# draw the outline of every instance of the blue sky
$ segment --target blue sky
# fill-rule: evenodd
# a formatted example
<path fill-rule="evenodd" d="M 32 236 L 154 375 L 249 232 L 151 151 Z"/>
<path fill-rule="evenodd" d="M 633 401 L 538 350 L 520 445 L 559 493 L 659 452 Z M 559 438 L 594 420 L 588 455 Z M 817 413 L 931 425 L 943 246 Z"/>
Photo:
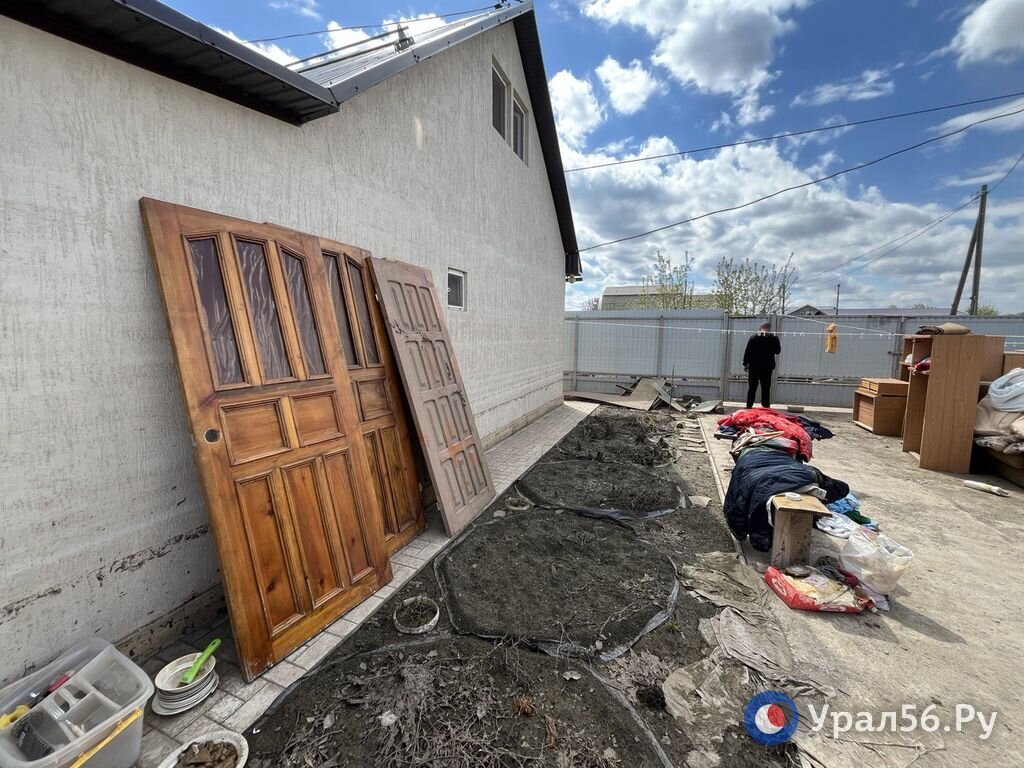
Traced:
<path fill-rule="evenodd" d="M 1020 91 L 1024 91 L 1024 0 L 985 0 L 971 4 L 938 0 L 540 0 L 536 3 L 545 60 L 566 168 L 669 152 Z M 949 305 L 977 211 L 973 204 L 889 255 L 850 273 L 882 250 L 844 266 L 837 265 L 927 223 L 967 201 L 982 182 L 996 183 L 1024 150 L 1024 114 L 1002 119 L 826 184 L 786 194 L 743 211 L 717 216 L 641 239 L 584 252 L 585 280 L 567 288 L 566 306 L 573 309 L 608 285 L 640 283 L 660 249 L 677 263 L 687 251 L 695 260 L 699 289 L 711 289 L 717 259 L 728 256 L 782 264 L 792 251 L 799 276 L 796 301 L 831 306 L 837 282 L 842 282 L 842 306 Z M 568 174 L 579 241 L 585 247 L 742 202 L 882 155 L 984 116 L 1024 107 L 1019 98 L 769 143 Z M 481 0 L 414 0 L 404 3 L 345 0 L 260 0 L 211 3 L 171 0 L 176 9 L 246 40 L 333 27 L 334 32 L 278 41 L 264 51 L 280 60 L 311 55 L 333 44 L 356 41 L 379 30 L 352 30 L 345 27 L 481 7 Z M 981 299 L 1005 312 L 1024 310 L 1024 163 L 989 197 Z M 444 23 L 426 18 L 414 24 L 412 33 Z"/>

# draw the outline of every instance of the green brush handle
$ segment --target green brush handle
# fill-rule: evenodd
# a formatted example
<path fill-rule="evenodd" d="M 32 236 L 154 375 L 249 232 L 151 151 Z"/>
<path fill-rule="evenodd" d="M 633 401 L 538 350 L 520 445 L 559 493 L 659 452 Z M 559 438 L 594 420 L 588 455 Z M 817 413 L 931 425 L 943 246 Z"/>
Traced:
<path fill-rule="evenodd" d="M 192 683 L 199 671 L 207 660 L 220 646 L 221 641 L 219 638 L 213 640 L 200 655 L 193 664 L 182 676 L 180 681 L 180 685 L 187 685 Z"/>

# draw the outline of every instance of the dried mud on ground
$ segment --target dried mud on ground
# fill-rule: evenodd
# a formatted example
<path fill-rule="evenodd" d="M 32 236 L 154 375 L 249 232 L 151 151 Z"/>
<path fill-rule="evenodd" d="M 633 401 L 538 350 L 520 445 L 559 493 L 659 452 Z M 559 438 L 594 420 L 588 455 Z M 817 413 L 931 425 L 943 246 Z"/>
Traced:
<path fill-rule="evenodd" d="M 446 600 L 457 627 L 464 632 L 493 637 L 509 636 L 535 644 L 544 641 L 561 652 L 582 652 L 598 655 L 629 646 L 655 616 L 668 609 L 676 591 L 676 575 L 670 559 L 623 526 L 566 512 L 530 511 L 500 518 L 473 528 L 457 546 L 437 559 L 437 572 L 447 590 Z"/>
<path fill-rule="evenodd" d="M 678 484 L 654 474 L 642 467 L 627 462 L 567 460 L 537 463 L 516 483 L 516 487 L 526 498 L 540 506 L 551 509 L 567 509 L 598 514 L 605 512 L 615 515 L 617 519 L 634 519 L 665 514 L 685 505 L 685 499 Z"/>
<path fill-rule="evenodd" d="M 742 711 L 723 721 L 712 741 L 665 711 L 660 685 L 669 672 L 705 658 L 711 651 L 700 636 L 697 624 L 720 610 L 681 590 L 669 619 L 638 640 L 627 653 L 612 661 L 558 658 L 521 644 L 460 636 L 451 623 L 432 564 L 408 583 L 313 671 L 297 682 L 248 734 L 252 765 L 261 768 L 463 767 L 654 768 L 720 765 L 724 768 L 785 767 L 796 764 L 791 748 L 762 748 L 741 727 Z M 650 436 L 664 439 L 675 459 L 666 466 L 645 468 L 662 478 L 713 500 L 706 508 L 682 508 L 660 517 L 632 521 L 625 527 L 601 520 L 585 520 L 592 530 L 641 539 L 678 566 L 691 562 L 696 552 L 732 551 L 707 454 L 673 450 L 701 433 L 676 427 L 677 419 L 664 410 L 643 414 L 601 406 L 540 460 L 544 462 L 566 461 L 589 451 L 608 463 L 634 459 L 638 423 L 650 427 Z M 571 576 L 558 569 L 559 562 L 580 562 L 587 540 L 580 535 L 576 552 L 572 534 L 585 529 L 573 513 L 536 510 L 516 512 L 506 509 L 506 501 L 520 498 L 514 487 L 503 493 L 439 559 L 456 556 L 480 529 L 521 526 L 526 531 L 530 517 L 544 520 L 543 527 L 564 551 L 532 554 L 533 543 L 519 551 L 513 542 L 482 536 L 489 554 L 466 572 L 465 592 L 473 592 L 473 573 L 486 566 L 492 571 L 477 580 L 491 603 L 527 606 L 522 594 L 527 588 L 542 607 L 561 604 L 566 618 L 579 606 L 598 615 L 585 591 L 569 596 Z M 432 632 L 413 640 L 393 629 L 392 614 L 403 600 L 420 594 L 441 604 L 440 622 Z M 524 692 L 536 711 L 532 718 L 516 712 L 513 692 Z M 458 734 L 451 754 L 435 751 L 438 734 Z M 611 695 L 587 670 L 586 664 L 614 685 L 621 700 Z M 629 580 L 608 563 L 602 578 Z M 586 424 L 595 437 L 592 446 L 581 435 Z M 756 691 L 734 691 L 741 701 Z M 526 679 L 508 669 L 518 664 Z M 491 612 L 497 623 L 502 610 Z"/>

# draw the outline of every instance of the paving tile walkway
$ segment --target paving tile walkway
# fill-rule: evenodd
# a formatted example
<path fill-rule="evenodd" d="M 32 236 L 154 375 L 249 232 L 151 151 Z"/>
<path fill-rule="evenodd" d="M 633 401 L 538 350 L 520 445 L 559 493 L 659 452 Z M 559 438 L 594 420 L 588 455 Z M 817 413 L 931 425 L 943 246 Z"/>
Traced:
<path fill-rule="evenodd" d="M 440 521 L 435 515 L 428 523 L 427 530 L 392 556 L 392 581 L 254 681 L 247 683 L 241 675 L 227 619 L 187 635 L 146 662 L 142 667 L 153 677 L 168 661 L 203 648 L 216 636 L 224 641 L 217 655 L 217 671 L 220 677 L 220 686 L 206 701 L 188 712 L 172 717 L 160 717 L 147 706 L 141 754 L 136 768 L 154 768 L 181 744 L 188 743 L 217 730 L 244 731 L 255 722 L 281 693 L 324 658 L 435 556 L 448 542 Z M 502 493 L 548 450 L 598 406 L 594 403 L 568 401 L 486 451 L 497 493 Z"/>

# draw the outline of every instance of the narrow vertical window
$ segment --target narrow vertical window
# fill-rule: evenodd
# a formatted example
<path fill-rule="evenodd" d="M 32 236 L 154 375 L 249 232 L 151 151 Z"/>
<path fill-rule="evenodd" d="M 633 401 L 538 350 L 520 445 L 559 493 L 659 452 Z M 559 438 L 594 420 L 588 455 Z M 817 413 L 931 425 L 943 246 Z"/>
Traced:
<path fill-rule="evenodd" d="M 213 237 L 188 241 L 198 290 L 204 314 L 218 384 L 236 384 L 244 381 L 236 336 L 227 300 L 216 241 Z"/>
<path fill-rule="evenodd" d="M 323 252 L 327 277 L 330 287 L 337 321 L 347 365 L 352 367 L 361 365 L 350 325 L 341 269 L 338 262 L 339 255 L 327 252 Z"/>
<path fill-rule="evenodd" d="M 466 273 L 455 269 L 449 269 L 448 276 L 447 304 L 449 308 L 460 309 L 465 309 L 465 281 Z"/>
<path fill-rule="evenodd" d="M 243 281 L 248 299 L 249 309 L 266 380 L 278 380 L 292 378 L 293 374 L 284 343 L 277 306 L 270 280 L 264 244 L 256 242 L 237 240 L 236 244 Z"/>
<path fill-rule="evenodd" d="M 326 369 L 320 343 L 320 339 L 309 293 L 304 265 L 301 259 L 282 249 L 281 253 L 282 263 L 305 361 L 308 375 L 325 375 Z"/>
<path fill-rule="evenodd" d="M 367 365 L 375 365 L 381 363 L 374 335 L 364 283 L 362 269 L 352 261 L 348 261 L 348 267 L 354 302 Z"/>
<path fill-rule="evenodd" d="M 508 87 L 504 78 L 497 70 L 492 68 L 492 122 L 493 126 L 503 138 L 507 139 L 507 91 Z"/>
<path fill-rule="evenodd" d="M 517 99 L 514 99 L 512 109 L 512 147 L 516 155 L 526 163 L 526 112 Z"/>

